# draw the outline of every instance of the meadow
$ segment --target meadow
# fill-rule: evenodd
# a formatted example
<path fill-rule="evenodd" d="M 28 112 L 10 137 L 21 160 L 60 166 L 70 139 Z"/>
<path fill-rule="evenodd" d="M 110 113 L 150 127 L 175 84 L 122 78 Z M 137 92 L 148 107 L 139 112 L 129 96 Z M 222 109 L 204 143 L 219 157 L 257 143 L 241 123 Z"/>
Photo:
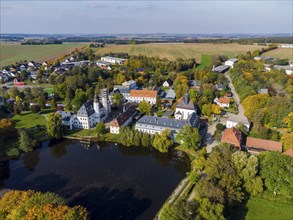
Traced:
<path fill-rule="evenodd" d="M 131 55 L 145 55 L 149 57 L 155 57 L 166 58 L 170 60 L 174 60 L 178 58 L 186 59 L 191 58 L 195 58 L 197 62 L 201 62 L 201 55 L 225 55 L 230 58 L 237 55 L 245 53 L 248 51 L 250 51 L 262 48 L 264 46 L 252 45 L 226 44 L 200 44 L 190 43 L 186 44 L 182 43 L 151 43 L 147 44 L 143 44 L 135 45 L 131 44 L 127 45 L 107 45 L 103 48 L 96 49 L 96 54 L 101 56 L 107 53 L 113 52 L 114 53 L 127 53 Z"/>
<path fill-rule="evenodd" d="M 81 48 L 87 45 L 85 44 L 74 44 L 48 45 L 22 45 L 15 43 L 7 43 L 1 42 L 0 45 L 0 68 L 4 66 L 12 64 L 19 61 L 26 60 L 30 61 L 31 60 L 39 62 L 48 61 L 50 61 L 62 56 L 62 55 L 67 54 L 71 52 L 77 48 Z"/>
<path fill-rule="evenodd" d="M 293 61 L 293 49 L 291 48 L 278 48 L 276 49 L 262 54 L 262 56 L 268 56 L 276 58 L 284 59 L 288 59 L 289 61 Z"/>

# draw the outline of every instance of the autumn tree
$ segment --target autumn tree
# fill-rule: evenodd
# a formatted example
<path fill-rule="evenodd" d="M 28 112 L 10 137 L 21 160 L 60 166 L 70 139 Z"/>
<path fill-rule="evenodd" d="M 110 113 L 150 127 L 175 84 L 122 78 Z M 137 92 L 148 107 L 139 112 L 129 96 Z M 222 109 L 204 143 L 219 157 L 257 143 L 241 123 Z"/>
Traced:
<path fill-rule="evenodd" d="M 282 136 L 281 141 L 283 144 L 283 146 L 284 150 L 291 149 L 293 149 L 293 132 L 289 133 L 284 133 Z"/>
<path fill-rule="evenodd" d="M 138 110 L 139 110 L 141 114 L 149 114 L 147 115 L 151 114 L 152 110 L 152 107 L 150 103 L 146 101 L 145 102 L 144 100 L 140 102 L 138 106 Z"/>
<path fill-rule="evenodd" d="M 98 124 L 97 122 L 96 129 L 97 133 L 100 134 L 104 134 L 106 129 L 105 123 L 103 122 L 99 122 Z"/>
<path fill-rule="evenodd" d="M 182 143 L 181 144 L 189 149 L 197 150 L 199 148 L 199 144 L 201 140 L 201 137 L 199 133 L 197 128 L 194 128 L 189 125 L 184 125 L 184 127 L 183 128 L 179 130 L 178 134 L 176 135 L 176 139 L 178 143 Z"/>
<path fill-rule="evenodd" d="M 120 106 L 122 102 L 123 96 L 121 93 L 116 93 L 112 95 L 111 100 L 113 104 L 113 105 Z"/>
<path fill-rule="evenodd" d="M 80 108 L 87 100 L 87 96 L 85 92 L 81 89 L 77 89 L 75 92 L 75 96 L 72 100 L 72 101 L 71 105 L 72 103 L 73 109 L 76 113 Z"/>
<path fill-rule="evenodd" d="M 26 130 L 22 129 L 21 129 L 17 132 L 19 132 L 19 149 L 25 152 L 28 152 L 33 150 L 33 148 L 37 146 L 37 142 Z"/>

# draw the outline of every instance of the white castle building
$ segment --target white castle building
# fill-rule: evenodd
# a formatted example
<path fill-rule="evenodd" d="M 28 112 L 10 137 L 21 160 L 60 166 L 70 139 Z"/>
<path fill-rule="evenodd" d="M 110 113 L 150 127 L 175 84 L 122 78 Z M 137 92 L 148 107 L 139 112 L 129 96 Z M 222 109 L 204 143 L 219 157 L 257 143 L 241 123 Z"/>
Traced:
<path fill-rule="evenodd" d="M 69 115 L 62 112 L 58 112 L 61 114 L 62 118 L 62 124 L 68 126 L 69 129 L 89 129 L 93 127 L 98 123 L 106 119 L 111 111 L 111 107 L 109 97 L 109 93 L 108 89 L 103 89 L 100 91 L 100 95 L 99 97 L 95 96 L 94 100 L 90 100 L 83 104 L 78 111 L 77 114 Z M 67 117 L 63 117 L 63 115 L 65 116 Z"/>
<path fill-rule="evenodd" d="M 190 95 L 189 97 L 188 90 L 185 95 L 179 102 L 176 106 L 175 117 L 175 119 L 180 120 L 187 120 L 190 115 L 194 113 L 197 114 L 197 108 L 195 104 L 190 100 Z"/>

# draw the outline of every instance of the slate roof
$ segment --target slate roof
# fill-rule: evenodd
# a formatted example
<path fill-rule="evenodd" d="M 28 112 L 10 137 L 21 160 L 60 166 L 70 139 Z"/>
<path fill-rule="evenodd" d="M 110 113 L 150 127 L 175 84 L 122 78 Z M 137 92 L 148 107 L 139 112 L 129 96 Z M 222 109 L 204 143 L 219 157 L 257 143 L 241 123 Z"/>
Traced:
<path fill-rule="evenodd" d="M 228 70 L 230 67 L 226 65 L 221 65 L 216 67 L 215 67 L 213 71 L 215 72 L 219 72 L 222 73 Z"/>
<path fill-rule="evenodd" d="M 130 106 L 126 111 L 121 114 L 115 119 L 111 121 L 110 126 L 115 127 L 120 127 L 124 125 L 127 120 L 129 120 L 129 118 L 133 116 L 137 111 L 135 106 Z"/>
<path fill-rule="evenodd" d="M 85 115 L 80 113 L 80 111 L 77 112 L 77 115 L 80 116 L 88 116 L 88 117 L 95 113 L 93 105 L 93 100 L 90 100 L 83 104 L 84 108 L 85 106 L 86 113 Z M 100 107 L 102 108 L 102 106 L 100 103 Z"/>
<path fill-rule="evenodd" d="M 146 115 L 139 119 L 136 124 L 140 124 L 153 125 L 157 127 L 162 127 L 165 129 L 169 129 L 173 130 L 176 129 L 181 129 L 184 125 L 188 124 L 188 125 L 192 126 L 191 122 L 195 121 L 193 120 L 198 120 L 198 116 L 194 113 L 192 114 L 191 114 L 187 120 L 180 120 L 172 118 L 159 117 L 153 116 L 148 116 Z"/>
<path fill-rule="evenodd" d="M 182 98 L 181 98 L 179 102 L 176 107 L 177 108 L 192 110 L 196 110 L 196 105 L 191 101 L 190 101 L 188 93 Z"/>

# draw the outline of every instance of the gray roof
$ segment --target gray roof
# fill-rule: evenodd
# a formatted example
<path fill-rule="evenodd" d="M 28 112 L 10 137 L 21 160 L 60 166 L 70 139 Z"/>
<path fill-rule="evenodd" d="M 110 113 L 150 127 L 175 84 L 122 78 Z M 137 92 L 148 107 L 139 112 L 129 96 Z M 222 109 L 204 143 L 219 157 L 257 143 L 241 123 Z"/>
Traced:
<path fill-rule="evenodd" d="M 118 85 L 116 86 L 114 86 L 113 94 L 114 93 L 118 93 L 119 92 L 125 94 L 126 93 L 130 93 L 130 88 L 128 87 L 126 87 Z"/>
<path fill-rule="evenodd" d="M 187 109 L 192 110 L 196 110 L 196 105 L 189 99 L 189 95 L 188 93 L 186 94 L 185 95 L 177 105 L 176 108 Z"/>
<path fill-rule="evenodd" d="M 247 117 L 243 117 L 236 115 L 232 115 L 226 120 L 230 121 L 244 124 L 250 124 L 249 119 L 248 121 Z"/>
<path fill-rule="evenodd" d="M 277 69 L 291 70 L 293 70 L 293 66 L 288 66 L 290 65 L 287 66 L 275 65 L 274 68 Z"/>
<path fill-rule="evenodd" d="M 155 127 L 159 130 L 166 130 L 164 129 L 176 130 L 180 129 L 185 125 L 189 125 L 193 127 L 195 127 L 198 125 L 199 121 L 199 117 L 197 114 L 193 113 L 187 118 L 189 119 L 185 120 L 178 120 L 173 118 L 169 118 L 152 116 L 144 116 L 137 121 L 136 126 L 140 127 L 140 126 L 144 125 L 148 125 L 154 127 Z"/>
<path fill-rule="evenodd" d="M 105 56 L 101 58 L 103 58 L 112 59 L 118 61 L 126 61 L 127 59 L 122 58 L 118 58 L 109 56 Z"/>
<path fill-rule="evenodd" d="M 77 112 L 77 115 L 80 116 L 92 116 L 90 115 L 94 114 L 95 110 L 94 112 L 93 100 L 90 100 L 83 104 L 83 107 L 84 105 L 86 111 L 86 115 L 80 113 L 80 111 Z M 101 107 L 102 107 L 100 103 L 99 102 L 100 106 Z"/>
<path fill-rule="evenodd" d="M 226 61 L 236 62 L 239 60 L 236 58 L 232 58 Z"/>
<path fill-rule="evenodd" d="M 176 95 L 175 96 L 175 91 L 173 89 L 169 89 L 166 95 L 166 98 L 169 99 L 175 99 Z"/>
<path fill-rule="evenodd" d="M 222 65 L 215 67 L 213 71 L 216 72 L 220 72 L 220 73 L 224 72 L 230 68 L 229 66 L 225 65 Z"/>
<path fill-rule="evenodd" d="M 188 82 L 188 86 L 192 87 L 195 86 L 199 87 L 201 83 L 199 80 L 189 80 Z"/>

